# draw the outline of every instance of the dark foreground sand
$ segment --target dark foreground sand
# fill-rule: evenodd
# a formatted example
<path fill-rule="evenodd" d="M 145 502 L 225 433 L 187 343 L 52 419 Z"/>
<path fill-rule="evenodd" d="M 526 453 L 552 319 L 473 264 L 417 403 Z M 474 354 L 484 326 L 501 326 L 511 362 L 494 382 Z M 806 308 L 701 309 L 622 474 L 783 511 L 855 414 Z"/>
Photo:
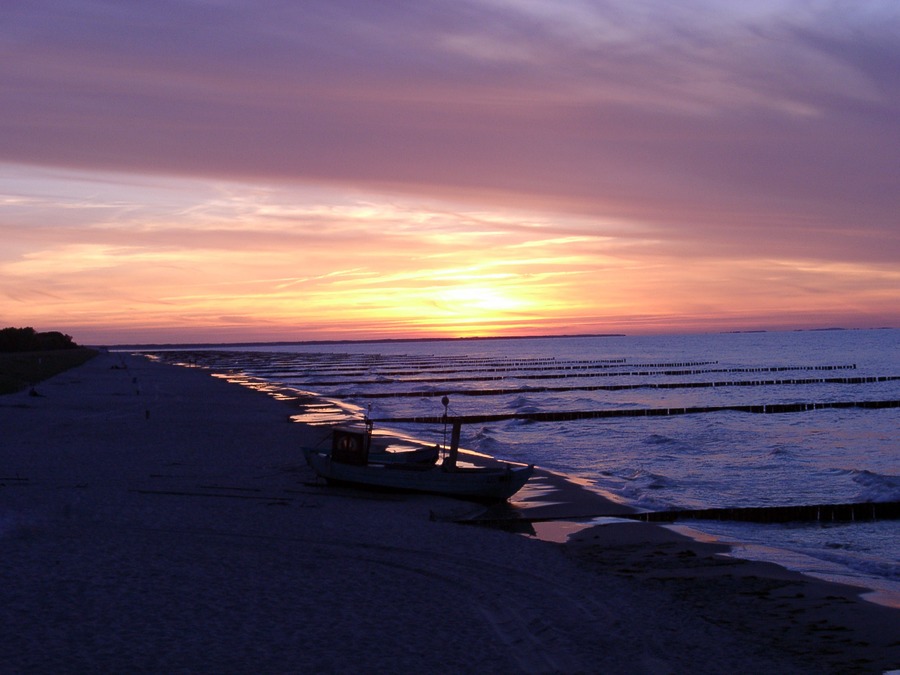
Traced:
<path fill-rule="evenodd" d="M 286 404 L 195 370 L 159 365 L 137 357 L 106 354 L 40 385 L 41 398 L 17 393 L 0 398 L 0 673 L 118 672 L 279 673 L 283 672 L 616 673 L 880 672 L 900 666 L 900 612 L 860 601 L 851 589 L 810 580 L 771 565 L 743 562 L 718 555 L 720 549 L 687 540 L 654 525 L 620 524 L 586 530 L 565 546 L 483 527 L 446 522 L 442 517 L 460 510 L 460 503 L 433 497 L 377 495 L 317 486 L 298 448 L 319 442 L 324 430 L 289 422 Z"/>

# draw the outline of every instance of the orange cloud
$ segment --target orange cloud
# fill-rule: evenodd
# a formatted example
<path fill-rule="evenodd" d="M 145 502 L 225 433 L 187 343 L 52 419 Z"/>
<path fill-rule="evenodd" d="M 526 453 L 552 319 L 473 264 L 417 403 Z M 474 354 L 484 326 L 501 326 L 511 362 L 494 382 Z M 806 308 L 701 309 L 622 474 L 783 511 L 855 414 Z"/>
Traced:
<path fill-rule="evenodd" d="M 193 2 L 87 4 L 76 12 L 57 0 L 33 0 L 10 7 L 0 28 L 0 97 L 0 323 L 64 330 L 84 341 L 196 340 L 698 330 L 791 327 L 891 325 L 897 321 L 897 261 L 900 256 L 897 189 L 900 11 L 890 3 L 870 4 L 864 13 L 795 0 L 760 3 L 580 2 L 481 0 L 393 5 L 350 0 L 276 4 L 218 3 L 214 21 Z"/>
<path fill-rule="evenodd" d="M 7 196 L 8 201 L 28 204 L 27 211 L 5 213 L 0 222 L 7 245 L 0 259 L 0 313 L 10 324 L 58 328 L 92 341 L 143 340 L 281 339 L 589 332 L 629 332 L 780 325 L 788 320 L 812 325 L 833 319 L 874 321 L 889 314 L 900 275 L 893 267 L 796 259 L 763 259 L 708 253 L 682 265 L 681 242 L 660 240 L 658 231 L 622 221 L 595 222 L 565 214 L 510 211 L 372 194 L 349 197 L 333 190 L 233 184 L 135 182 L 115 200 L 64 198 L 88 182 L 114 194 L 116 183 L 104 184 L 102 176 L 55 174 L 46 190 Z M 20 225 L 21 212 L 50 225 Z"/>

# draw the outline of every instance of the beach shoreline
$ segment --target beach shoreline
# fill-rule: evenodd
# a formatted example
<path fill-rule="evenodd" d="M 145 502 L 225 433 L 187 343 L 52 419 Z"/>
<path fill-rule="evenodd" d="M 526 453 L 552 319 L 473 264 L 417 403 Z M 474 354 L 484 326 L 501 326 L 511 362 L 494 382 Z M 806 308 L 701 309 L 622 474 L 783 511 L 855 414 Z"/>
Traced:
<path fill-rule="evenodd" d="M 328 429 L 292 423 L 285 403 L 210 376 L 208 371 L 170 366 L 127 354 L 103 353 L 88 363 L 44 382 L 37 397 L 19 393 L 0 397 L 0 417 L 5 431 L 0 479 L 0 539 L 6 563 L 0 573 L 0 611 L 9 630 L 0 641 L 13 673 L 137 668 L 148 672 L 357 671 L 383 672 L 426 668 L 434 672 L 718 672 L 767 668 L 797 672 L 880 672 L 900 667 L 900 612 L 861 600 L 858 589 L 818 581 L 770 564 L 728 558 L 721 546 L 697 542 L 650 523 L 614 523 L 583 530 L 563 545 L 434 518 L 461 508 L 457 501 L 433 497 L 380 495 L 322 486 L 306 466 L 299 448 L 321 442 Z M 560 503 L 550 489 L 526 505 L 550 518 Z"/>

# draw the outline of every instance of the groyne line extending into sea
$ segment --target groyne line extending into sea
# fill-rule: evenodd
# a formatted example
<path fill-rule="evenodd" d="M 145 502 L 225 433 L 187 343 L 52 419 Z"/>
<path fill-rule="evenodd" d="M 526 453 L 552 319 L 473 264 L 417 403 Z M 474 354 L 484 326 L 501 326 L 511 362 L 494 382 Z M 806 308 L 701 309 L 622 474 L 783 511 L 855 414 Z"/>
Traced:
<path fill-rule="evenodd" d="M 682 376 L 717 373 L 736 373 L 781 372 L 805 370 L 817 371 L 844 370 L 856 369 L 856 365 L 840 365 L 836 366 L 793 366 L 673 370 L 654 370 L 603 372 L 556 372 L 548 374 L 524 374 L 511 377 L 503 375 L 485 375 L 444 378 L 424 377 L 419 374 L 409 378 L 390 379 L 382 377 L 375 379 L 368 378 L 357 380 L 318 380 L 305 382 L 304 386 L 311 387 L 350 385 L 375 385 L 380 386 L 399 383 L 414 384 L 418 382 L 425 382 L 436 384 L 471 381 L 492 381 L 510 379 L 524 380 L 575 379 L 593 377 L 621 377 Z M 255 369 L 255 373 L 271 376 L 273 373 Z"/>
<path fill-rule="evenodd" d="M 812 402 L 779 404 L 704 406 L 679 408 L 651 408 L 613 409 L 584 411 L 531 412 L 454 416 L 450 419 L 458 420 L 465 424 L 494 422 L 510 420 L 521 420 L 554 422 L 601 418 L 664 416 L 732 411 L 759 414 L 774 414 L 829 409 L 861 408 L 870 409 L 900 408 L 900 400 L 873 401 Z M 374 423 L 415 423 L 438 424 L 447 420 L 444 416 L 419 416 L 417 417 L 392 417 L 372 418 Z"/>
<path fill-rule="evenodd" d="M 680 520 L 714 520 L 765 523 L 807 522 L 839 523 L 865 522 L 900 519 L 900 502 L 895 501 L 887 502 L 857 502 L 853 503 L 722 508 L 669 510 L 645 513 L 629 514 L 622 517 L 637 519 L 648 522 L 674 522 Z"/>
<path fill-rule="evenodd" d="M 578 521 L 593 518 L 611 517 L 657 523 L 669 523 L 700 520 L 749 522 L 763 524 L 771 524 L 799 522 L 837 523 L 848 524 L 900 519 L 900 501 L 883 502 L 862 502 L 831 504 L 793 505 L 752 507 L 728 507 L 697 509 L 684 509 L 628 513 L 618 510 L 614 513 L 599 511 L 590 515 L 532 516 L 527 513 L 512 512 L 507 514 L 494 510 L 473 515 L 467 514 L 455 519 L 461 522 L 477 522 L 503 525 L 509 522 L 544 522 L 558 520 Z"/>
<path fill-rule="evenodd" d="M 348 398 L 399 398 L 403 397 L 418 398 L 436 397 L 446 395 L 485 396 L 538 393 L 557 393 L 575 391 L 611 391 L 655 389 L 710 388 L 822 384 L 859 384 L 884 382 L 900 380 L 900 376 L 871 376 L 867 377 L 787 379 L 779 380 L 742 380 L 703 382 L 648 383 L 601 385 L 579 385 L 559 387 L 531 387 L 443 390 L 439 391 L 427 390 L 400 392 L 339 392 L 333 396 Z"/>

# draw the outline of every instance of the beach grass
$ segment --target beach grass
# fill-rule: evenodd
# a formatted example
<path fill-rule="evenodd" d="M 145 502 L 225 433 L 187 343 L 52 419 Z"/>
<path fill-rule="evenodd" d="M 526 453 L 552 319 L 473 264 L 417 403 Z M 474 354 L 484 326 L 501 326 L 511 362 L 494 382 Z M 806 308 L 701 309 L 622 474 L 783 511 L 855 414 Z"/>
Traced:
<path fill-rule="evenodd" d="M 14 352 L 0 353 L 0 395 L 13 393 L 34 385 L 50 377 L 82 364 L 96 356 L 97 351 L 89 348 L 80 347 L 73 349 L 27 352 Z"/>

